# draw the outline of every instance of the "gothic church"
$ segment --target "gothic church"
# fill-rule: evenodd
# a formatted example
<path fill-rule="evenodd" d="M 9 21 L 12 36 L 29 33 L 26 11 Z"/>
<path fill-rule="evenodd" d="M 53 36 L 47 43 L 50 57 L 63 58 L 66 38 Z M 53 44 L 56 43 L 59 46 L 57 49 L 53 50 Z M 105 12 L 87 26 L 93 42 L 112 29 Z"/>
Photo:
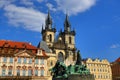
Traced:
<path fill-rule="evenodd" d="M 73 64 L 72 65 L 76 62 L 77 55 L 76 57 L 76 53 L 75 38 L 75 30 L 71 30 L 71 25 L 69 21 L 68 15 L 66 13 L 66 15 L 64 23 L 64 31 L 61 30 L 59 33 L 57 38 L 55 37 L 56 33 L 56 28 L 53 28 L 52 25 L 52 19 L 50 15 L 49 10 L 48 13 L 47 17 L 45 21 L 45 30 L 42 26 L 42 32 L 41 30 L 42 37 L 42 41 L 40 41 L 39 45 L 38 43 L 38 48 L 43 48 L 47 54 L 48 55 L 50 55 L 50 60 L 48 61 L 54 61 L 52 62 L 54 63 L 50 62 L 51 65 L 56 63 L 56 61 L 60 61 L 65 63 L 67 65 Z"/>

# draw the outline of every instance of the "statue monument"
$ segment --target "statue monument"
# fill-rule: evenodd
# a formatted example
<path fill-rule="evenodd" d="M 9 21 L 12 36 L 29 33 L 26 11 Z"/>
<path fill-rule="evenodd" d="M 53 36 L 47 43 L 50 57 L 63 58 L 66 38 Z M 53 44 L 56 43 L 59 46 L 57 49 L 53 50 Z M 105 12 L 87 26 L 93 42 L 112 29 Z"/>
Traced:
<path fill-rule="evenodd" d="M 77 59 L 75 65 L 72 65 L 66 66 L 63 62 L 57 61 L 54 67 L 51 69 L 50 70 L 53 76 L 53 79 L 51 80 L 94 80 L 94 75 L 90 74 L 90 72 L 87 68 L 86 65 L 82 65 L 82 61 L 81 63 L 82 59 L 80 53 L 80 52 L 78 49 L 77 55 Z"/>

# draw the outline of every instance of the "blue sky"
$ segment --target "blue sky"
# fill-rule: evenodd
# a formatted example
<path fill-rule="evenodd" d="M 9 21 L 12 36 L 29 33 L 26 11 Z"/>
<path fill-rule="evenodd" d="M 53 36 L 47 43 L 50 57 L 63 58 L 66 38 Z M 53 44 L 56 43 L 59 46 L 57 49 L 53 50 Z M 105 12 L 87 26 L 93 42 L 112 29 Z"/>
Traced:
<path fill-rule="evenodd" d="M 33 45 L 37 46 L 37 45 L 41 39 L 41 35 L 40 33 L 42 25 L 44 25 L 44 22 L 49 8 L 51 16 L 53 20 L 53 26 L 56 26 L 57 30 L 57 34 L 62 27 L 62 31 L 64 27 L 63 25 L 65 17 L 65 14 L 68 13 L 69 15 L 69 19 L 72 26 L 72 30 L 74 28 L 76 31 L 76 47 L 81 50 L 81 54 L 83 58 L 94 58 L 107 59 L 111 62 L 115 60 L 119 57 L 120 57 L 120 8 L 120 4 L 119 6 L 120 0 L 0 0 L 0 39 L 19 41 L 31 42 Z"/>

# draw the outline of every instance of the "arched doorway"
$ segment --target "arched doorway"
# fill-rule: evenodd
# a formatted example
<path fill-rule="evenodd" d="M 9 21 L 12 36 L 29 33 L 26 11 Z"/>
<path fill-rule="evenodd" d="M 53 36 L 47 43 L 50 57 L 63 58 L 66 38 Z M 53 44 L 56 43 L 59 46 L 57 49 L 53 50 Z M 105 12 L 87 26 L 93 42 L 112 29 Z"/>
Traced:
<path fill-rule="evenodd" d="M 58 61 L 63 62 L 64 62 L 64 57 L 62 52 L 61 52 L 59 53 L 58 54 Z"/>

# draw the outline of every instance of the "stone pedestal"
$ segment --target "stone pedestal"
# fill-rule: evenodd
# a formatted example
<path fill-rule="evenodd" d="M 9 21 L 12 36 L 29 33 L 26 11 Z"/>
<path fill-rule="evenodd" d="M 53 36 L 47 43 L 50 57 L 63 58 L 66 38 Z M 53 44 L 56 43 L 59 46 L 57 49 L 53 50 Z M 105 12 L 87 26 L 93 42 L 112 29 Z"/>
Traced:
<path fill-rule="evenodd" d="M 55 78 L 51 80 L 95 80 L 94 77 L 94 75 L 84 75 L 76 74 L 72 74 L 67 77 L 69 78 Z"/>
<path fill-rule="evenodd" d="M 68 80 L 94 80 L 94 76 L 92 75 L 84 75 L 76 74 L 72 74 L 68 76 Z"/>

